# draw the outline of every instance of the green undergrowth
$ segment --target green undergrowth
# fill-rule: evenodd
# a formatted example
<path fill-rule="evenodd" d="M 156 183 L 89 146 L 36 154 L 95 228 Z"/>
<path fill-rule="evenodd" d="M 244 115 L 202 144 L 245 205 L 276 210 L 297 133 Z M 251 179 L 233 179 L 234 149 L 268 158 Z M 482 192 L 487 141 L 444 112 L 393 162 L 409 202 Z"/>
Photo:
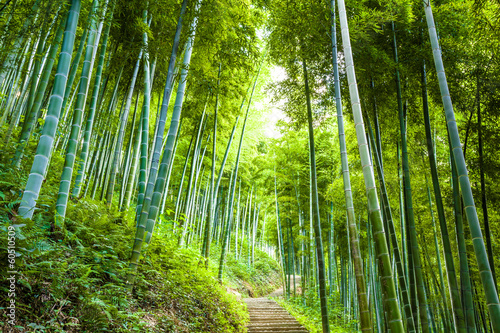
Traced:
<path fill-rule="evenodd" d="M 223 279 L 228 288 L 236 292 L 243 297 L 259 297 L 267 295 L 277 289 L 281 286 L 281 269 L 276 260 L 272 259 L 268 254 L 255 248 L 253 264 L 250 256 L 244 251 L 239 255 L 237 260 L 234 252 L 229 252 L 226 257 L 226 264 L 224 268 L 224 272 Z M 220 249 L 216 246 L 211 257 L 211 262 L 214 263 L 214 268 L 217 272 L 220 258 Z M 243 248 L 247 247 L 245 241 Z"/>
<path fill-rule="evenodd" d="M 135 227 L 132 210 L 125 215 L 99 202 L 85 199 L 69 204 L 64 229 L 54 226 L 52 205 L 42 206 L 32 220 L 22 219 L 16 216 L 22 180 L 15 184 L 15 174 L 0 166 L 0 278 L 0 326 L 7 332 L 222 332 L 244 332 L 248 316 L 242 303 L 217 281 L 215 271 L 205 269 L 198 251 L 188 248 L 179 248 L 175 239 L 164 237 L 154 237 L 138 269 L 135 286 L 131 293 L 127 287 L 128 264 Z M 16 253 L 15 294 L 15 327 L 9 326 L 6 306 L 10 300 L 9 291 L 8 242 L 7 237 L 9 228 L 14 226 L 17 231 L 15 249 Z"/>
<path fill-rule="evenodd" d="M 54 226 L 54 205 L 57 183 L 48 179 L 53 184 L 47 184 L 40 198 L 37 212 L 32 220 L 22 219 L 16 214 L 25 181 L 20 172 L 8 167 L 6 162 L 0 165 L 0 326 L 10 332 L 224 332 L 245 332 L 248 315 L 239 297 L 258 297 L 269 293 L 280 286 L 280 269 L 277 263 L 264 252 L 255 249 L 253 264 L 248 253 L 248 244 L 244 242 L 238 261 L 233 251 L 227 253 L 222 286 L 217 279 L 220 248 L 215 243 L 212 247 L 210 264 L 207 270 L 199 253 L 200 243 L 180 249 L 168 223 L 159 223 L 145 257 L 141 261 L 132 293 L 125 282 L 129 273 L 128 261 L 135 232 L 135 225 L 133 207 L 124 213 L 107 207 L 102 202 L 86 199 L 69 203 L 64 227 Z M 16 229 L 15 287 L 16 317 L 14 330 L 9 322 L 7 305 L 11 298 L 9 294 L 8 237 L 9 227 Z"/>
<path fill-rule="evenodd" d="M 302 295 L 292 296 L 287 300 L 281 297 L 272 298 L 279 304 L 287 310 L 301 324 L 312 333 L 318 333 L 323 332 L 322 327 L 322 321 L 321 314 L 320 301 L 315 292 L 306 292 L 305 299 Z M 340 333 L 353 332 L 359 332 L 357 328 L 357 321 L 352 319 L 350 315 L 344 312 L 345 310 L 344 306 L 338 302 L 338 295 L 334 294 L 329 300 L 329 312 L 330 332 Z"/>
<path fill-rule="evenodd" d="M 246 322 L 244 307 L 217 282 L 213 273 L 199 264 L 199 255 L 191 249 L 178 249 L 175 242 L 155 239 L 148 249 L 148 254 L 139 268 L 133 293 L 129 293 L 125 282 L 128 271 L 128 260 L 133 232 L 129 222 L 109 213 L 102 213 L 102 206 L 84 200 L 69 211 L 65 230 L 61 232 L 51 232 L 51 224 L 40 219 L 19 221 L 26 225 L 21 228 L 24 239 L 17 240 L 18 252 L 16 282 L 16 316 L 19 332 L 37 330 L 51 332 L 97 332 L 101 331 L 130 332 L 241 332 Z M 7 304 L 7 286 L 4 266 L 2 276 L 0 304 Z M 7 223 L 2 223 L 1 262 L 7 263 L 5 235 Z M 3 307 L 0 320 L 3 327 L 8 319 Z"/>

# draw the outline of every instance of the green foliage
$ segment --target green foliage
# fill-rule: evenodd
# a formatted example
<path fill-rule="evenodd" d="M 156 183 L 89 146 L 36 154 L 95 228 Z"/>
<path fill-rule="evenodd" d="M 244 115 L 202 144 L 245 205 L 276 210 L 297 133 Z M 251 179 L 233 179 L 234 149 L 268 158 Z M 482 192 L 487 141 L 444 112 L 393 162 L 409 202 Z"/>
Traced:
<path fill-rule="evenodd" d="M 278 288 L 281 284 L 281 270 L 277 261 L 271 258 L 264 252 L 256 249 L 254 263 L 253 265 L 249 265 L 247 250 L 244 250 L 239 259 L 235 259 L 234 251 L 227 253 L 226 266 L 224 270 L 224 279 L 230 288 L 237 290 L 244 297 L 261 297 L 267 295 Z M 215 246 L 212 255 L 212 261 L 217 262 L 220 256 L 220 248 Z M 245 240 L 243 243 L 243 249 L 247 249 L 248 245 Z"/>
<path fill-rule="evenodd" d="M 298 322 L 306 328 L 312 333 L 318 333 L 322 332 L 322 327 L 320 305 L 320 301 L 315 292 L 308 291 L 304 296 L 299 295 L 295 297 L 291 296 L 288 300 L 281 298 L 275 298 L 276 301 L 287 310 L 290 314 L 296 318 Z M 357 321 L 353 319 L 350 315 L 345 312 L 345 308 L 339 301 L 340 295 L 336 292 L 329 298 L 329 316 L 331 332 L 339 333 L 348 332 L 357 332 Z"/>
<path fill-rule="evenodd" d="M 301 59 L 307 60 L 313 105 L 323 241 L 328 241 L 329 221 L 333 221 L 335 261 L 349 256 L 337 136 L 332 99 L 332 70 L 329 3 L 325 1 L 257 0 L 203 0 L 198 13 L 194 9 L 197 1 L 189 1 L 184 27 L 200 14 L 183 113 L 183 124 L 166 204 L 173 209 L 186 152 L 209 93 L 206 128 L 211 128 L 219 63 L 222 68 L 219 101 L 216 171 L 241 102 L 259 62 L 264 34 L 267 56 L 250 113 L 240 165 L 242 202 L 253 186 L 267 220 L 264 242 L 277 246 L 277 228 L 274 197 L 274 177 L 276 173 L 280 218 L 291 218 L 295 255 L 307 254 L 309 238 L 309 170 L 304 88 Z M 39 114 L 19 170 L 9 168 L 16 146 L 11 144 L 0 145 L 0 268 L 6 263 L 5 236 L 7 225 L 24 225 L 18 231 L 19 301 L 22 324 L 28 331 L 193 331 L 208 330 L 225 332 L 237 329 L 245 319 L 242 310 L 214 279 L 216 268 L 202 269 L 197 251 L 176 248 L 172 229 L 187 222 L 182 212 L 179 222 L 159 220 L 133 294 L 128 294 L 124 283 L 134 227 L 133 206 L 124 215 L 95 201 L 84 199 L 69 205 L 67 223 L 61 231 L 53 226 L 54 205 L 63 164 L 63 152 L 72 110 L 56 130 L 56 149 L 52 152 L 49 170 L 44 180 L 33 222 L 17 218 L 17 210 L 46 118 L 48 95 Z M 438 269 L 438 255 L 429 240 L 433 238 L 425 178 L 428 168 L 425 153 L 420 77 L 422 59 L 427 63 L 431 120 L 435 136 L 436 155 L 453 252 L 457 261 L 447 135 L 431 50 L 423 24 L 421 1 L 396 1 L 346 0 L 361 102 L 366 117 L 373 117 L 376 105 L 380 125 L 384 172 L 398 237 L 401 241 L 397 142 L 399 138 L 396 111 L 391 21 L 395 22 L 403 90 L 415 213 L 418 217 L 417 232 L 423 253 L 425 275 L 429 280 Z M 494 185 L 500 168 L 497 145 L 499 141 L 500 69 L 498 46 L 499 0 L 432 0 L 445 66 L 477 206 L 480 193 L 477 106 L 481 106 L 486 193 L 494 255 L 500 252 L 499 200 L 500 193 Z M 181 0 L 117 0 L 108 52 L 101 93 L 103 111 L 108 107 L 120 67 L 125 66 L 117 95 L 126 91 L 137 56 L 142 46 L 142 32 L 148 32 L 150 63 L 156 62 L 151 110 L 156 110 L 163 91 L 173 36 L 181 4 Z M 257 296 L 265 295 L 280 283 L 280 269 L 276 262 L 258 250 L 252 267 L 249 263 L 248 244 L 244 241 L 242 254 L 228 253 L 224 281 L 233 293 Z M 19 37 L 31 38 L 32 46 L 19 50 L 29 55 L 42 26 L 53 18 L 60 3 L 65 5 L 60 16 L 68 9 L 67 1 L 42 1 L 39 18 L 25 31 L 21 27 L 32 14 L 33 1 L 10 1 L 3 7 L 0 57 L 4 60 Z M 362 257 L 368 258 L 369 250 L 365 193 L 348 94 L 342 49 L 339 44 L 340 71 L 346 122 L 346 135 L 355 211 L 359 220 Z M 102 133 L 116 130 L 122 100 L 118 97 L 114 104 L 96 117 L 96 146 L 103 138 Z M 307 307 L 297 298 L 284 305 L 307 319 L 312 332 L 319 321 L 319 303 L 314 295 L 307 294 Z M 288 118 L 279 122 L 280 139 L 263 138 L 263 127 L 269 128 L 267 113 L 285 114 Z M 2 140 L 16 115 L 3 104 L 0 136 Z M 76 36 L 79 43 L 93 1 L 84 1 Z M 226 191 L 238 144 L 233 144 L 221 183 Z M 343 310 L 335 301 L 329 317 L 337 324 L 344 321 Z M 210 165 L 212 145 L 206 131 L 201 149 L 208 145 L 202 171 Z M 479 270 L 474 260 L 469 260 L 472 281 L 479 280 Z M 468 225 L 464 225 L 468 254 L 473 253 Z M 11 78 L 0 94 L 4 103 L 10 95 Z M 133 138 L 129 131 L 136 129 L 129 118 L 124 146 Z M 152 23 L 148 26 L 140 19 L 146 6 Z M 484 292 L 479 284 L 475 301 L 484 304 Z M 187 28 L 182 31 L 179 55 L 190 32 Z M 280 81 L 275 78 L 274 64 L 286 74 Z M 149 133 L 154 131 L 156 112 L 151 112 Z M 205 189 L 206 176 L 201 170 L 200 188 Z M 221 250 L 214 246 L 213 261 L 217 262 Z M 12 131 L 11 142 L 19 137 L 19 126 Z M 143 98 L 140 92 L 133 99 L 140 107 Z M 304 224 L 305 235 L 300 235 L 299 214 Z M 428 293 L 428 300 L 439 299 L 436 291 Z M 20 70 L 22 78 L 28 73 L 27 62 Z M 47 46 L 53 41 L 53 32 L 47 36 Z M 187 227 L 190 234 L 198 232 L 194 226 Z M 87 179 L 87 186 L 96 183 L 95 178 Z M 257 238 L 264 235 L 259 223 Z M 288 237 L 284 236 L 284 247 L 288 248 Z M 141 79 L 136 90 L 143 91 Z M 235 137 L 243 126 L 241 119 Z M 26 117 L 20 114 L 21 125 Z"/>
<path fill-rule="evenodd" d="M 8 182 L 14 175 L 7 173 L 0 187 L 1 209 L 0 213 L 1 223 L 0 239 L 1 303 L 7 305 L 7 229 L 9 225 L 23 225 L 16 241 L 17 265 L 16 308 L 19 331 L 35 329 L 47 332 L 96 332 L 100 331 L 133 332 L 241 332 L 246 320 L 245 308 L 217 282 L 214 273 L 199 265 L 201 255 L 190 249 L 178 249 L 175 242 L 158 238 L 151 244 L 143 264 L 138 272 L 137 284 L 132 294 L 129 293 L 125 281 L 127 275 L 131 236 L 134 228 L 133 216 L 109 210 L 101 203 L 86 199 L 69 206 L 64 230 L 55 230 L 52 221 L 46 217 L 51 214 L 36 214 L 33 221 L 16 218 L 12 209 L 17 185 Z M 5 307 L 0 309 L 0 322 L 4 325 L 7 320 Z"/>

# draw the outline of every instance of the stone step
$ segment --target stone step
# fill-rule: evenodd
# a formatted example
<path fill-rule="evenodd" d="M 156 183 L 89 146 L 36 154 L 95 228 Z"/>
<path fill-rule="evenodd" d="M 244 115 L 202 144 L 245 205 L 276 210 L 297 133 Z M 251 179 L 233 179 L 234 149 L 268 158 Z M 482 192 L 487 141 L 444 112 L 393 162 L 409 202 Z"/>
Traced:
<path fill-rule="evenodd" d="M 292 317 L 287 314 L 279 315 L 254 315 L 250 314 L 250 318 L 255 319 L 269 318 L 270 319 L 289 319 L 295 321 L 295 318 Z"/>
<path fill-rule="evenodd" d="M 267 316 L 289 316 L 289 313 L 283 310 L 284 311 L 254 311 L 249 311 L 250 315 Z"/>
<path fill-rule="evenodd" d="M 293 332 L 308 332 L 305 328 L 301 327 L 289 328 L 277 327 L 269 328 L 261 327 L 258 327 L 254 328 L 248 328 L 248 333 L 253 332 L 282 332 L 286 333 Z"/>
<path fill-rule="evenodd" d="M 282 333 L 305 333 L 310 332 L 304 328 L 288 330 L 280 328 L 276 328 L 278 329 L 248 329 L 248 333 L 277 333 L 275 332 Z"/>
<path fill-rule="evenodd" d="M 285 328 L 300 328 L 303 326 L 296 322 L 294 323 L 276 322 L 274 323 L 250 323 L 247 328 L 258 328 L 256 327 L 263 328 L 274 328 L 278 327 Z"/>
<path fill-rule="evenodd" d="M 266 298 L 257 298 L 253 299 L 245 299 L 250 318 L 250 322 L 248 326 L 248 333 L 307 333 L 308 331 L 303 327 L 284 309 L 274 301 Z"/>
<path fill-rule="evenodd" d="M 253 320 L 257 320 L 261 321 L 267 319 L 277 321 L 294 321 L 296 320 L 292 317 L 276 316 L 254 316 L 250 315 L 250 318 L 253 322 Z"/>
<path fill-rule="evenodd" d="M 260 323 L 258 324 L 265 323 L 294 323 L 298 322 L 294 319 L 275 318 L 250 318 L 250 321 L 253 323 Z"/>

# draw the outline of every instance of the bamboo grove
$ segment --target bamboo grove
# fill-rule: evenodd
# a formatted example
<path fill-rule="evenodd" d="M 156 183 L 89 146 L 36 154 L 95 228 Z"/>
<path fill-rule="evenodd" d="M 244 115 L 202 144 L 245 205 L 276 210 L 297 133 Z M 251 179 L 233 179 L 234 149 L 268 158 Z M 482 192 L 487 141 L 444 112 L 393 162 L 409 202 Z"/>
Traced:
<path fill-rule="evenodd" d="M 12 0 L 0 9 L 0 114 L 2 163 L 18 171 L 24 186 L 16 209 L 19 219 L 34 219 L 47 206 L 53 214 L 53 229 L 64 230 L 68 206 L 83 200 L 104 202 L 109 209 L 134 216 L 135 234 L 130 236 L 130 258 L 126 285 L 133 292 L 137 269 L 156 237 L 174 238 L 179 247 L 192 247 L 201 253 L 206 268 L 214 260 L 222 283 L 227 256 L 244 259 L 250 267 L 259 249 L 276 258 L 282 268 L 285 296 L 321 311 L 322 332 L 330 332 L 333 324 L 364 332 L 500 332 L 500 305 L 496 275 L 498 270 L 499 198 L 494 181 L 499 169 L 497 153 L 500 58 L 496 55 L 499 5 L 496 1 L 419 1 L 270 0 L 266 1 L 194 0 L 131 1 L 119 0 Z M 283 115 L 272 135 L 263 134 L 273 113 Z M 58 193 L 48 193 L 47 184 L 57 184 Z"/>

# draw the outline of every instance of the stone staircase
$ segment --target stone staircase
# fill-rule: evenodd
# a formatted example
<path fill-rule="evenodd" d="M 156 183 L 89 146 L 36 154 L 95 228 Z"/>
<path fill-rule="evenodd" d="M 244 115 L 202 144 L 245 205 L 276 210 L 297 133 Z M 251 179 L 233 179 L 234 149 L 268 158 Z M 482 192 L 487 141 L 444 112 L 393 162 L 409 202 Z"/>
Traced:
<path fill-rule="evenodd" d="M 308 331 L 302 326 L 284 309 L 274 301 L 267 298 L 247 298 L 245 300 L 250 316 L 250 322 L 248 326 L 248 333 L 274 333 L 278 332 L 287 333 L 307 333 Z"/>

